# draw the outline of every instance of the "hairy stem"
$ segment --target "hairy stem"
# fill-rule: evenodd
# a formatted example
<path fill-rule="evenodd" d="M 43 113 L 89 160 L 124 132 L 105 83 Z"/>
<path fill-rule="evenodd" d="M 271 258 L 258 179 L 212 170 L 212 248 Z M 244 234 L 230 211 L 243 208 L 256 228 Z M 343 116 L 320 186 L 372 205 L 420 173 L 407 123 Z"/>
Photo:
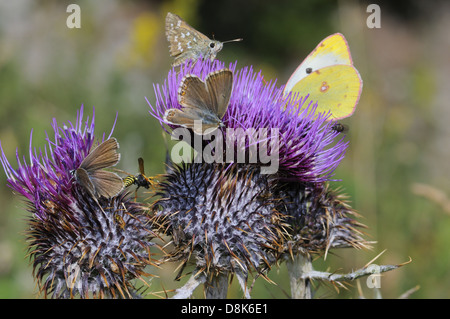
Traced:
<path fill-rule="evenodd" d="M 189 279 L 184 286 L 176 290 L 176 294 L 171 298 L 174 299 L 185 299 L 191 297 L 194 290 L 201 284 L 205 282 L 205 276 L 200 275 L 198 276 L 193 275 Z"/>

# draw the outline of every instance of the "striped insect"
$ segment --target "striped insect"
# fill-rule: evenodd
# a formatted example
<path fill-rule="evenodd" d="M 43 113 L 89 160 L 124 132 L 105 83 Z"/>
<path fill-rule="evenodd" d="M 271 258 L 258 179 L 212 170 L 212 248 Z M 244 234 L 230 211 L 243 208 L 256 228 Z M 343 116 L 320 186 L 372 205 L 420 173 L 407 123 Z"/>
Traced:
<path fill-rule="evenodd" d="M 154 178 L 146 176 L 144 170 L 144 163 L 143 158 L 139 158 L 138 160 L 139 168 L 140 173 L 139 173 L 135 175 L 129 175 L 123 179 L 124 184 L 125 188 L 133 185 L 137 185 L 136 192 L 141 187 L 148 189 L 154 185 L 155 183 Z"/>

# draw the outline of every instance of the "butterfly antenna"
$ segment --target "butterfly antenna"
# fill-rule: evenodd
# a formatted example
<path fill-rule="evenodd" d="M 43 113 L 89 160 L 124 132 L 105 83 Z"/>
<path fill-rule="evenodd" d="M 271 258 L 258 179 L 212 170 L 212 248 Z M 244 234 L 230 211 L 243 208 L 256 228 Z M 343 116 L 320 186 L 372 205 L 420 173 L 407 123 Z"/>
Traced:
<path fill-rule="evenodd" d="M 224 41 L 222 43 L 237 42 L 243 41 L 243 38 L 238 38 L 236 39 Z"/>

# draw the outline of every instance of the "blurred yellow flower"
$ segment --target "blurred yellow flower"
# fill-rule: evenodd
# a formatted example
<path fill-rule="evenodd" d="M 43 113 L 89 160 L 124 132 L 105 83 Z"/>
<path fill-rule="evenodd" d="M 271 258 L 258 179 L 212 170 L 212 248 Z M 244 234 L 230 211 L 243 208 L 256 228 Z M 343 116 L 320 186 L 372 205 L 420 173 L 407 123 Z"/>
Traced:
<path fill-rule="evenodd" d="M 160 36 L 163 31 L 162 29 L 164 25 L 163 21 L 159 15 L 149 11 L 145 11 L 135 18 L 131 32 L 131 46 L 129 54 L 129 60 L 131 65 L 140 64 L 148 65 L 152 63 L 156 54 L 156 45 Z"/>

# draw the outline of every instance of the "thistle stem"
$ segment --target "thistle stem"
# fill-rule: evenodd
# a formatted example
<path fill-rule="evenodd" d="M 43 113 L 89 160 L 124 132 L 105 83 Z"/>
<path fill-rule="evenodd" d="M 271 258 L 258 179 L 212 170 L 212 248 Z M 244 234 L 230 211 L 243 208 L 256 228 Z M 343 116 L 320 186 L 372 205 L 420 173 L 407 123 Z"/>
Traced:
<path fill-rule="evenodd" d="M 291 294 L 292 299 L 312 299 L 311 284 L 310 279 L 304 277 L 304 273 L 309 273 L 313 270 L 311 258 L 309 255 L 303 255 L 299 254 L 293 257 L 295 258 L 287 260 L 287 266 L 290 278 Z"/>
<path fill-rule="evenodd" d="M 197 276 L 192 275 L 190 278 L 183 287 L 177 289 L 175 295 L 171 298 L 174 299 L 186 299 L 191 297 L 193 293 L 194 290 L 201 284 L 205 282 L 205 276 L 201 275 Z"/>
<path fill-rule="evenodd" d="M 205 298 L 208 299 L 226 299 L 227 295 L 228 287 L 228 277 L 229 277 L 227 273 L 223 274 L 223 273 L 218 274 L 218 275 L 209 277 L 207 281 L 204 286 L 205 286 Z"/>

